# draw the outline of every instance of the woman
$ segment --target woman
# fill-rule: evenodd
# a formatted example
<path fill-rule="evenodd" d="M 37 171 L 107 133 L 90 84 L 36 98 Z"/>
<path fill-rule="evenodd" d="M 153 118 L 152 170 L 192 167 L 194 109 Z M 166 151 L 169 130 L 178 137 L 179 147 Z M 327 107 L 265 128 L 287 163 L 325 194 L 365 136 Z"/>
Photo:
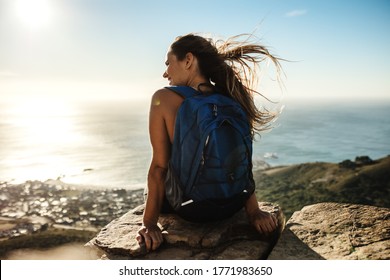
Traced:
<path fill-rule="evenodd" d="M 218 41 L 218 46 L 208 39 L 193 34 L 189 34 L 177 38 L 170 48 L 167 54 L 166 67 L 163 77 L 167 79 L 172 86 L 189 86 L 203 93 L 216 91 L 231 97 L 241 104 L 247 114 L 252 133 L 252 136 L 263 128 L 273 117 L 266 112 L 259 111 L 254 104 L 253 94 L 257 92 L 253 89 L 256 72 L 248 63 L 256 65 L 266 58 L 271 59 L 279 71 L 280 67 L 278 59 L 271 55 L 263 46 L 236 41 L 240 37 L 235 37 L 224 42 Z M 143 219 L 143 225 L 140 229 L 136 238 L 139 243 L 145 243 L 147 251 L 158 249 L 163 240 L 161 231 L 157 224 L 159 215 L 166 202 L 164 184 L 174 136 L 174 130 L 176 114 L 184 98 L 165 88 L 157 91 L 152 97 L 149 120 L 150 139 L 152 144 L 153 154 L 148 176 L 148 194 Z M 251 223 L 260 234 L 267 234 L 275 230 L 277 226 L 277 219 L 272 215 L 259 209 L 256 197 L 254 192 L 245 203 L 245 210 Z"/>

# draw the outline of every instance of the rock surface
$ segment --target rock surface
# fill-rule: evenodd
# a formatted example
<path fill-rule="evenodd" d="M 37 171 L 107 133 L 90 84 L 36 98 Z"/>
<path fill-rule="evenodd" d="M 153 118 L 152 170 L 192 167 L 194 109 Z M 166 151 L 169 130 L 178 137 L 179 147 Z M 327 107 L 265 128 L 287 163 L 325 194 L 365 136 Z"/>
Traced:
<path fill-rule="evenodd" d="M 164 242 L 157 251 L 146 254 L 143 249 L 138 244 L 135 239 L 136 234 L 142 223 L 142 217 L 144 205 L 138 207 L 119 218 L 114 220 L 101 230 L 96 237 L 86 244 L 86 245 L 101 251 L 102 258 L 111 259 L 216 259 L 266 259 L 278 238 L 279 237 L 285 223 L 283 214 L 278 206 L 268 203 L 258 203 L 262 209 L 275 214 L 278 218 L 280 227 L 274 234 L 267 236 L 261 236 L 256 231 L 249 223 L 243 210 L 227 220 L 213 223 L 200 224 L 187 222 L 175 215 L 169 214 L 160 215 L 159 226 L 163 230 Z"/>
<path fill-rule="evenodd" d="M 276 245 L 268 258 L 272 260 L 284 260 L 337 259 L 370 259 L 377 260 L 390 259 L 390 209 L 364 205 L 332 203 L 320 203 L 315 205 L 306 206 L 300 211 L 295 212 L 288 221 L 285 229 Z"/>

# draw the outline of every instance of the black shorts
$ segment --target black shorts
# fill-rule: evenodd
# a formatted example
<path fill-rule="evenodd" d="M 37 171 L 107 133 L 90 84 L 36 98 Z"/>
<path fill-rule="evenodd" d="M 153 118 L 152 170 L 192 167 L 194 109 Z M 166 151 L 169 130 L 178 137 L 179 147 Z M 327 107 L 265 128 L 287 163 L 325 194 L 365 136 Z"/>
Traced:
<path fill-rule="evenodd" d="M 200 222 L 202 223 L 216 221 L 226 219 L 232 216 L 239 211 L 244 207 L 247 199 L 249 198 L 248 195 L 241 194 L 232 198 L 220 200 L 207 200 L 199 202 L 193 202 L 183 206 L 177 211 L 169 204 L 168 200 L 164 197 L 161 213 L 169 214 L 170 213 L 174 213 L 178 215 L 184 219 L 193 222 Z"/>

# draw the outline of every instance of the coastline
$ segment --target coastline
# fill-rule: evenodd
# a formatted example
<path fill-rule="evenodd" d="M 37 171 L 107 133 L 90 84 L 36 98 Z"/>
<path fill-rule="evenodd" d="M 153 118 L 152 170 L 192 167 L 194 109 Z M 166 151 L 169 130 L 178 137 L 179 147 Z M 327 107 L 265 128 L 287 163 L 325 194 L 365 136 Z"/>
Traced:
<path fill-rule="evenodd" d="M 0 182 L 0 259 L 33 259 L 36 253 L 36 259 L 41 258 L 59 259 L 68 258 L 95 259 L 95 257 L 86 255 L 84 245 L 101 229 L 108 224 L 144 202 L 143 189 L 134 190 L 128 189 L 97 188 L 93 186 L 82 186 L 70 185 L 58 180 L 48 180 L 43 182 L 39 181 L 29 181 L 19 184 Z M 338 163 L 317 162 L 270 167 L 253 171 L 257 187 L 256 194 L 259 201 L 270 201 L 275 202 L 282 206 L 282 210 L 287 216 L 307 205 L 319 202 L 346 202 L 384 207 L 390 208 L 390 198 L 386 190 L 390 184 L 390 175 L 388 171 L 390 167 L 390 156 L 375 160 L 365 156 L 357 157 L 354 161 L 348 160 Z M 43 254 L 42 250 L 56 251 L 63 247 L 65 251 L 72 247 L 75 255 L 64 254 L 54 257 L 49 254 Z M 27 256 L 20 252 L 26 250 L 30 252 Z"/>
<path fill-rule="evenodd" d="M 109 221 L 124 214 L 130 209 L 138 205 L 143 202 L 143 189 L 131 190 L 118 188 L 112 189 L 107 188 L 81 187 L 64 183 L 59 180 L 48 180 L 44 182 L 38 181 L 27 181 L 21 184 L 0 183 L 0 195 L 1 209 L 0 216 L 3 220 L 10 219 L 29 219 L 38 224 L 48 224 L 60 227 L 64 227 L 86 229 L 92 229 L 102 227 Z M 0 238 L 5 234 L 3 233 Z"/>
<path fill-rule="evenodd" d="M 121 216 L 133 208 L 143 203 L 143 190 L 111 189 L 107 188 L 81 187 L 64 183 L 58 180 L 48 180 L 44 182 L 38 181 L 30 181 L 20 184 L 11 184 L 4 182 L 0 182 L 0 258 L 5 259 L 10 251 L 25 248 L 41 250 L 61 246 L 72 242 L 85 243 L 91 238 L 103 227 L 111 221 Z"/>

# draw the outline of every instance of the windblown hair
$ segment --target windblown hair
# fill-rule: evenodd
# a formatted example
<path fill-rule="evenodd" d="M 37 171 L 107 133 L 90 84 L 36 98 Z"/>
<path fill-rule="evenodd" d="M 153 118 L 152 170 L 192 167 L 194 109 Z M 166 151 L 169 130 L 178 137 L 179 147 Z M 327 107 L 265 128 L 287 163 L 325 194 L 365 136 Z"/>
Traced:
<path fill-rule="evenodd" d="M 200 72 L 215 88 L 217 92 L 227 95 L 239 102 L 247 114 L 249 122 L 251 127 L 252 135 L 265 129 L 270 122 L 275 116 L 267 110 L 261 110 L 256 107 L 254 100 L 254 94 L 259 94 L 267 99 L 255 89 L 257 85 L 258 71 L 260 68 L 260 63 L 268 59 L 275 65 L 278 75 L 281 69 L 280 59 L 270 54 L 267 48 L 261 45 L 247 42 L 249 40 L 240 40 L 245 34 L 232 37 L 224 41 L 220 40 L 215 42 L 211 39 L 193 34 L 177 37 L 171 47 L 171 51 L 179 60 L 183 60 L 187 53 L 191 53 L 197 58 Z"/>

